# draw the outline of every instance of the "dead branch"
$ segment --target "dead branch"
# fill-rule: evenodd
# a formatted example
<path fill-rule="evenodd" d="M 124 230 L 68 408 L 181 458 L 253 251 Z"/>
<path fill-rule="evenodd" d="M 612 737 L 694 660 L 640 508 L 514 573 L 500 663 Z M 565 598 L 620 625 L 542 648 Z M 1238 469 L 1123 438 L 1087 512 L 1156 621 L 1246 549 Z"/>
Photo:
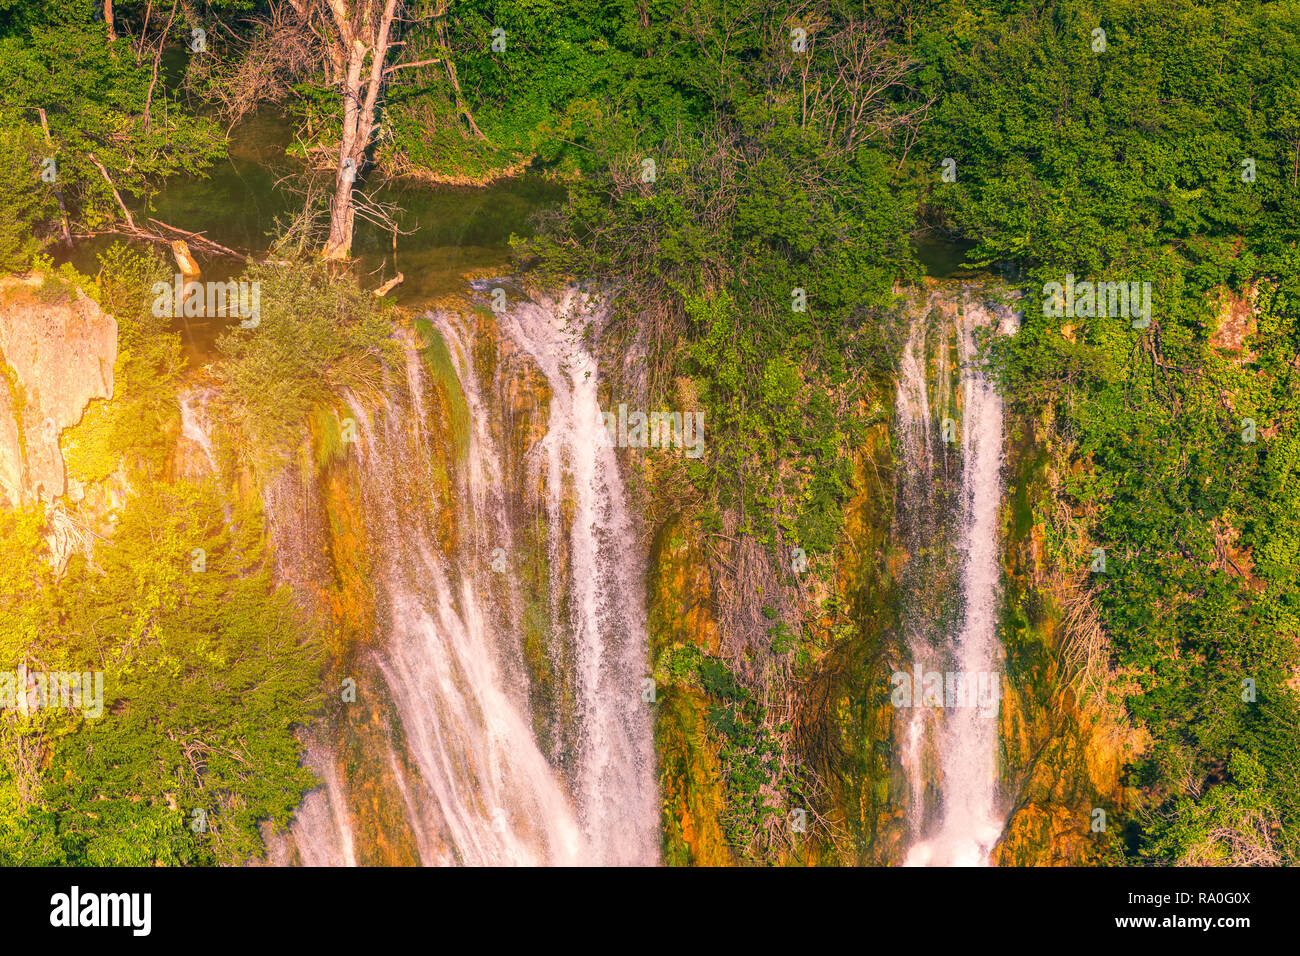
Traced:
<path fill-rule="evenodd" d="M 120 209 L 128 226 L 132 230 L 138 230 L 135 221 L 106 169 L 92 152 L 86 155 L 98 169 L 111 190 L 112 194 Z"/>

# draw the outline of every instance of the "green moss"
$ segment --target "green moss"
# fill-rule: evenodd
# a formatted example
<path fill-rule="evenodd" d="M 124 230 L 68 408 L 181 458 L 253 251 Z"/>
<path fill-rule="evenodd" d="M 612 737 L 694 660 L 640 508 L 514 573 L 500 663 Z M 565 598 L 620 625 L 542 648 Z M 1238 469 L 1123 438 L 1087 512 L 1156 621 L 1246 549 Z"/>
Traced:
<path fill-rule="evenodd" d="M 24 424 L 25 418 L 24 413 L 27 402 L 26 392 L 14 369 L 6 361 L 0 360 L 0 371 L 3 375 L 10 395 L 10 400 L 17 432 L 20 455 L 25 463 L 27 459 L 27 448 Z"/>
<path fill-rule="evenodd" d="M 342 436 L 342 421 L 338 409 L 328 402 L 314 405 L 311 412 L 311 428 L 314 441 L 314 461 L 317 471 L 323 470 L 331 464 L 341 460 L 347 455 L 347 448 Z"/>
<path fill-rule="evenodd" d="M 446 342 L 428 319 L 419 317 L 414 323 L 423 345 L 420 351 L 426 368 L 435 386 L 442 396 L 449 418 L 450 433 L 453 437 L 456 460 L 463 462 L 468 453 L 470 429 L 469 410 Z"/>
<path fill-rule="evenodd" d="M 823 836 L 818 855 L 827 862 L 879 864 L 899 862 L 909 790 L 899 771 L 895 747 L 895 714 L 889 695 L 890 661 L 900 659 L 899 588 L 896 569 L 903 557 L 892 546 L 894 504 L 893 457 L 888 427 L 881 425 L 871 429 L 855 463 L 853 496 L 847 506 L 835 583 L 837 598 L 831 602 L 826 650 L 804 675 L 803 706 L 798 716 L 804 761 L 827 787 L 825 812 L 842 825 L 842 837 Z"/>
<path fill-rule="evenodd" d="M 566 747 L 576 734 L 576 690 L 573 679 L 573 662 L 567 646 L 553 626 L 556 612 L 550 586 L 550 569 L 544 523 L 535 523 L 528 528 L 509 563 L 509 567 L 521 569 L 519 584 L 524 603 L 522 618 L 522 652 L 530 679 L 530 710 L 534 730 L 542 750 L 554 759 L 567 759 Z"/>
<path fill-rule="evenodd" d="M 1117 819 L 1117 795 L 1112 791 L 1115 781 L 1094 780 L 1092 765 L 1106 763 L 1096 737 L 1097 716 L 1084 708 L 1076 696 L 1072 674 L 1066 668 L 1064 643 L 1069 637 L 1051 575 L 1061 575 L 1060 556 L 1046 554 L 1045 516 L 1054 510 L 1047 471 L 1051 456 L 1048 443 L 1027 421 L 1012 419 L 1008 458 L 1009 483 L 1003 510 L 1003 584 L 998 636 L 1005 652 L 999 743 L 1000 774 L 1005 786 L 1017 796 L 1017 809 L 1008 822 L 996 859 L 1002 865 L 1084 864 L 1095 861 L 1104 850 L 1106 837 L 1090 832 L 1091 809 L 1101 806 Z"/>
<path fill-rule="evenodd" d="M 663 829 L 662 850 L 665 864 L 671 866 L 715 866 L 733 862 L 733 857 L 720 822 L 727 812 L 716 742 L 705 717 L 707 703 L 698 691 L 674 686 L 665 689 L 658 699 L 655 726 L 655 744 L 659 759 L 659 789 L 661 797 Z"/>

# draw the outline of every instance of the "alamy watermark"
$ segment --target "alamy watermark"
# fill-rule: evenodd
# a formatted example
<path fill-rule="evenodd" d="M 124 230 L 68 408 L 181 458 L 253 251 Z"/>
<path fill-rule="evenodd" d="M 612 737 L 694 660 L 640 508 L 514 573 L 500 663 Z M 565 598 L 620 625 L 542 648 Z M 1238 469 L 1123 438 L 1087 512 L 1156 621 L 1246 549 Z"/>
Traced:
<path fill-rule="evenodd" d="M 1150 326 L 1152 314 L 1152 283 L 1148 281 L 1136 282 L 1097 282 L 1085 281 L 1076 283 L 1074 273 L 1068 273 L 1064 283 L 1049 281 L 1043 285 L 1043 316 L 1048 317 L 1089 317 L 1105 315 L 1112 317 L 1129 317 L 1133 328 L 1146 328 Z"/>
<path fill-rule="evenodd" d="M 682 412 L 659 412 L 629 411 L 627 403 L 620 403 L 617 413 L 610 411 L 602 412 L 601 416 L 611 443 L 620 448 L 683 448 L 686 458 L 702 457 L 704 445 L 704 414 L 702 410 Z"/>
<path fill-rule="evenodd" d="M 96 893 L 80 891 L 79 885 L 72 885 L 69 892 L 53 894 L 50 898 L 51 911 L 49 919 L 51 927 L 122 927 L 131 928 L 135 937 L 150 936 L 152 896 L 149 892 Z"/>
<path fill-rule="evenodd" d="M 894 687 L 891 699 L 894 707 L 977 708 L 981 717 L 993 717 L 997 715 L 1001 688 L 1001 675 L 997 672 L 932 671 L 924 672 L 918 668 L 911 672 L 895 672 L 890 679 Z"/>
<path fill-rule="evenodd" d="M 152 308 L 153 316 L 162 318 L 237 317 L 241 319 L 241 326 L 247 329 L 256 328 L 260 323 L 260 281 L 234 280 L 223 282 L 211 281 L 201 282 L 176 273 L 172 283 L 159 281 L 151 288 L 155 297 Z"/>
<path fill-rule="evenodd" d="M 25 665 L 20 665 L 16 672 L 0 671 L 0 709 L 15 709 L 24 714 L 43 709 L 80 709 L 86 718 L 95 719 L 102 716 L 104 700 L 104 675 L 102 671 L 88 672 L 46 672 L 28 671 Z"/>

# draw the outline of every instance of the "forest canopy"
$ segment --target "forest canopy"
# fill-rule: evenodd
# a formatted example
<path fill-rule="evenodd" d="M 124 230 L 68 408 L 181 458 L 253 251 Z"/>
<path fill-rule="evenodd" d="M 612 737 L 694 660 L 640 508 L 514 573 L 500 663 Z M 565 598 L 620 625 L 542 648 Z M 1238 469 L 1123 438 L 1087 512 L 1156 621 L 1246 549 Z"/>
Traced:
<path fill-rule="evenodd" d="M 0 271 L 51 270 L 69 238 L 143 228 L 159 190 L 223 161 L 240 122 L 268 107 L 290 117 L 301 180 L 313 180 L 299 227 L 316 255 L 348 262 L 357 218 L 399 230 L 368 190 L 395 177 L 479 185 L 527 170 L 564 184 L 565 197 L 514 250 L 520 273 L 617 289 L 611 336 L 644 349 L 655 401 L 688 387 L 710 422 L 710 455 L 675 474 L 711 534 L 750 536 L 771 554 L 831 552 L 842 538 L 858 450 L 870 428 L 890 420 L 901 331 L 895 307 L 898 286 L 922 279 L 927 242 L 958 250 L 966 275 L 998 273 L 1024 297 L 1021 332 L 993 356 L 1009 409 L 1048 436 L 1064 514 L 1043 515 L 1056 561 L 1083 568 L 1094 545 L 1112 557 L 1090 598 L 1108 635 L 1106 667 L 1125 681 L 1114 706 L 1150 737 L 1151 747 L 1125 771 L 1143 804 L 1109 850 L 1115 862 L 1239 862 L 1242 832 L 1256 863 L 1300 860 L 1300 714 L 1295 679 L 1300 632 L 1300 0 L 958 0 L 810 0 L 408 0 L 399 4 L 347 3 L 350 20 L 322 2 L 0 0 Z M 163 267 L 115 250 L 87 281 L 122 324 L 121 387 L 73 463 L 88 482 L 126 468 L 138 485 L 113 537 L 58 577 L 40 559 L 39 513 L 0 513 L 0 651 L 76 668 L 97 654 L 117 685 L 123 718 L 110 726 L 0 724 L 0 860 L 19 862 L 233 863 L 259 852 L 258 820 L 284 822 L 311 781 L 292 730 L 314 713 L 320 641 L 271 580 L 261 514 L 223 515 L 221 492 L 205 483 L 163 483 L 170 392 L 183 373 L 176 333 L 121 296 Z M 354 279 L 271 262 L 247 272 L 281 291 L 258 344 L 232 333 L 216 376 L 253 448 L 278 455 L 333 389 L 382 385 L 390 317 Z M 1151 283 L 1155 305 L 1149 328 L 1101 314 L 1081 323 L 1044 313 L 1044 284 L 1069 276 Z M 1214 320 L 1225 299 L 1251 301 L 1258 317 L 1240 341 L 1225 343 Z M 753 703 L 703 661 L 693 665 L 728 721 Z M 775 560 L 757 557 L 742 572 L 774 595 L 782 577 Z M 210 559 L 205 576 L 177 574 L 198 535 Z M 791 640 L 790 674 L 809 658 L 813 627 Z M 194 840 L 181 813 L 204 808 L 212 827 Z M 758 811 L 733 823 L 748 845 L 759 830 Z M 217 661 L 221 687 L 195 676 Z"/>

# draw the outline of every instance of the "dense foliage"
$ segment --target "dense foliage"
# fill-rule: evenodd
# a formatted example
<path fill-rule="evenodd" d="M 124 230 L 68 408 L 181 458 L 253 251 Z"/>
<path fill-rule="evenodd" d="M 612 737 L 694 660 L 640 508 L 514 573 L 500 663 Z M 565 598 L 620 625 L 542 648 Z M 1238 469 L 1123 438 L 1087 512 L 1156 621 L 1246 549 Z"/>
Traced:
<path fill-rule="evenodd" d="M 292 730 L 311 716 L 318 701 L 317 654 L 287 595 L 270 584 L 261 549 L 262 529 L 254 514 L 226 526 L 221 499 L 213 487 L 181 483 L 149 486 L 125 507 L 111 543 L 97 548 L 93 564 L 78 558 L 57 584 L 44 566 L 32 514 L 5 517 L 6 589 L 0 600 L 22 614 L 6 616 L 2 639 L 5 660 L 22 659 L 30 672 L 101 672 L 103 683 L 102 710 L 36 710 L 27 718 L 11 714 L 0 727 L 6 753 L 0 787 L 0 858 L 7 864 L 150 865 L 196 863 L 239 863 L 262 852 L 261 820 L 285 822 L 314 778 L 300 766 L 301 747 Z"/>
<path fill-rule="evenodd" d="M 383 387 L 383 361 L 393 356 L 392 321 L 384 307 L 354 282 L 336 280 L 322 264 L 308 260 L 291 267 L 263 266 L 248 270 L 245 281 L 258 283 L 259 313 L 255 327 L 235 327 L 218 342 L 224 360 L 214 368 L 221 387 L 221 401 L 231 420 L 249 443 L 249 458 L 260 465 L 277 462 L 302 443 L 307 415 L 348 388 L 365 396 Z"/>
<path fill-rule="evenodd" d="M 533 248 L 566 272 L 628 277 L 631 322 L 655 322 L 657 306 L 681 317 L 659 341 L 675 355 L 672 369 L 695 376 L 713 427 L 708 464 L 697 476 L 718 506 L 742 509 L 747 533 L 782 527 L 784 540 L 822 549 L 844 502 L 845 377 L 867 385 L 868 402 L 888 402 L 886 391 L 869 387 L 891 338 L 887 322 L 861 308 L 886 297 L 889 277 L 907 274 L 904 233 L 922 227 L 973 248 L 970 263 L 1013 265 L 1029 297 L 1023 329 L 1002 359 L 1003 380 L 1018 414 L 1051 422 L 1062 443 L 1063 496 L 1079 513 L 1084 538 L 1110 552 L 1109 571 L 1094 584 L 1122 709 L 1154 742 L 1129 776 L 1148 802 L 1125 835 L 1132 856 L 1174 862 L 1295 860 L 1300 849 L 1296 701 L 1297 627 L 1296 388 L 1300 130 L 1300 5 L 1184 3 L 964 3 L 929 12 L 907 3 L 865 4 L 887 26 L 887 44 L 874 55 L 908 64 L 876 109 L 884 120 L 847 153 L 825 131 L 842 128 L 834 110 L 807 118 L 802 91 L 834 89 L 833 38 L 850 31 L 864 10 L 829 4 L 798 10 L 696 6 L 687 20 L 701 66 L 666 127 L 617 98 L 577 141 L 590 152 L 553 246 Z M 1152 282 L 1156 312 L 1148 331 L 1117 317 L 1047 318 L 1038 309 L 1045 282 L 1065 277 Z M 1217 307 L 1248 290 L 1258 296 L 1259 320 L 1243 343 L 1214 338 Z M 788 26 L 824 23 L 801 76 L 782 72 Z M 636 178 L 640 157 L 659 156 L 660 177 L 652 186 Z M 894 121 L 917 103 L 931 104 L 915 131 Z M 809 292 L 808 314 L 788 311 L 794 285 Z M 674 20 L 665 16 L 659 46 L 672 61 Z M 1062 549 L 1052 556 L 1068 569 L 1092 557 Z M 1243 442 L 1244 418 L 1257 423 L 1259 439 Z"/>
<path fill-rule="evenodd" d="M 72 508 L 57 504 L 63 532 L 82 544 L 56 575 L 44 531 L 49 505 L 0 512 L 0 551 L 5 569 L 0 584 L 0 668 L 13 672 L 99 674 L 101 700 L 84 691 L 79 707 L 45 707 L 36 695 L 27 714 L 9 707 L 0 723 L 0 860 L 7 864 L 134 865 L 240 863 L 263 852 L 262 822 L 285 823 L 314 779 L 302 766 L 297 729 L 319 709 L 320 639 L 270 576 L 262 517 L 257 508 L 233 499 L 214 482 L 175 480 L 168 467 L 177 434 L 176 394 L 181 368 L 179 336 L 151 313 L 148 291 L 163 267 L 156 259 L 116 247 L 105 255 L 98 284 L 64 271 L 117 314 L 119 347 L 113 399 L 97 403 L 65 438 L 70 476 L 121 501 L 105 526 L 95 493 Z"/>
<path fill-rule="evenodd" d="M 1107 567 L 1093 584 L 1125 710 L 1154 740 L 1130 777 L 1151 802 L 1126 835 L 1132 853 L 1164 862 L 1294 862 L 1300 852 L 1300 736 L 1294 680 L 1300 619 L 1296 369 L 1300 346 L 1300 195 L 1296 95 L 1300 82 L 1300 6 L 1288 3 L 1228 4 L 1120 2 L 1099 7 L 1065 4 L 993 18 L 949 17 L 934 21 L 924 44 L 933 57 L 920 76 L 941 96 L 920 140 L 931 156 L 956 158 L 957 182 L 934 184 L 924 207 L 932 219 L 975 243 L 974 261 L 1013 260 L 1024 273 L 1029 302 L 1021 332 L 1003 358 L 1008 394 L 1025 415 L 1049 414 L 1064 443 L 1064 497 L 1081 517 L 1089 543 L 1107 549 Z M 1134 328 L 1127 316 L 1047 317 L 1038 307 L 1046 281 L 1063 282 L 1070 271 L 1082 278 L 1151 282 L 1154 290 L 1151 328 Z M 1259 317 L 1234 340 L 1216 313 L 1234 296 L 1255 296 Z M 1056 553 L 1064 566 L 1088 564 L 1090 553 Z M 1094 51 L 1095 28 L 1105 29 L 1106 50 Z"/>
<path fill-rule="evenodd" d="M 113 187 L 125 201 L 147 201 L 164 178 L 182 173 L 198 173 L 225 150 L 218 126 L 171 102 L 153 49 L 134 48 L 129 37 L 107 42 L 103 23 L 92 20 L 93 4 L 36 3 L 0 8 L 0 87 L 6 92 L 0 103 L 0 154 L 5 160 L 0 184 L 0 266 L 19 269 L 32 252 L 32 233 L 47 243 L 59 235 L 54 223 L 65 214 L 73 233 L 99 229 L 122 216 Z"/>
<path fill-rule="evenodd" d="M 1300 715 L 1296 691 L 1300 610 L 1300 1 L 1048 0 L 737 2 L 649 0 L 468 0 L 411 4 L 405 59 L 435 61 L 391 74 L 373 152 L 380 168 L 476 180 L 527 161 L 569 182 L 568 200 L 519 251 L 522 266 L 619 290 L 611 338 L 647 356 L 649 402 L 704 408 L 708 455 L 659 475 L 719 546 L 748 541 L 713 566 L 720 589 L 753 606 L 744 641 L 713 654 L 678 647 L 656 665 L 705 697 L 729 797 L 726 839 L 745 854 L 803 781 L 782 721 L 758 703 L 773 674 L 789 690 L 823 654 L 812 631 L 845 633 L 830 557 L 842 541 L 855 457 L 869 425 L 890 420 L 896 334 L 894 285 L 920 276 L 913 240 L 938 237 L 968 251 L 967 266 L 999 269 L 1025 292 L 1022 330 L 995 356 L 1011 412 L 1050 445 L 1059 508 L 1039 516 L 1060 573 L 1086 567 L 1096 546 L 1109 560 L 1089 585 L 1113 682 L 1110 707 L 1150 740 L 1125 777 L 1141 796 L 1123 835 L 1128 862 L 1295 862 L 1300 856 Z M 254 848 L 252 819 L 285 813 L 300 782 L 284 728 L 303 716 L 305 647 L 297 639 L 254 649 L 257 627 L 291 618 L 262 575 L 253 514 L 222 523 L 212 488 L 159 485 L 181 361 L 174 336 L 122 296 L 158 267 L 116 251 L 97 293 L 123 321 L 118 395 L 68 441 L 70 468 L 100 482 L 125 463 L 141 484 L 111 542 L 56 583 L 38 560 L 39 514 L 2 516 L 6 651 L 49 646 L 54 632 L 81 635 L 58 646 L 71 660 L 96 640 L 145 745 L 93 727 L 47 727 L 53 772 L 8 771 L 0 833 L 37 829 L 30 859 L 114 859 L 127 852 L 119 800 L 143 800 L 156 814 L 141 860 L 232 859 Z M 61 199 L 75 223 L 94 229 L 118 214 L 96 155 L 128 194 L 145 199 L 164 176 L 198 170 L 221 149 L 216 127 L 173 102 L 161 116 L 153 57 L 127 37 L 109 44 L 85 5 L 0 3 L 0 269 L 24 270 L 58 233 Z M 250 271 L 263 284 L 261 328 L 227 336 L 215 373 L 226 411 L 258 459 L 277 460 L 300 442 L 305 418 L 342 391 L 379 386 L 390 317 L 369 297 L 311 265 Z M 257 80 L 301 122 L 304 156 L 330 148 L 341 119 L 328 75 L 281 60 Z M 1154 310 L 1148 327 L 1118 315 L 1051 316 L 1041 308 L 1046 283 L 1077 279 L 1150 282 Z M 236 26 L 191 89 L 211 92 L 277 39 L 260 3 L 195 6 Z M 255 650 L 285 664 L 281 685 L 263 687 L 237 667 L 222 690 L 195 679 L 197 660 L 234 660 Z M 232 692 L 258 694 L 272 717 L 235 757 L 224 734 L 245 719 L 222 704 Z M 223 828 L 200 841 L 181 831 L 181 810 L 207 805 Z M 790 583 L 790 549 L 806 551 L 820 585 Z M 183 575 L 184 545 L 211 547 L 207 576 Z M 93 811 L 89 779 L 133 782 Z M 58 160 L 60 192 L 38 179 L 47 152 Z M 203 756 L 190 745 L 196 727 L 213 728 Z M 124 23 L 139 26 L 139 5 L 122 4 Z M 11 769 L 25 759 L 7 728 Z M 1234 329 L 1222 319 L 1226 306 L 1247 317 Z M 271 772 L 241 777 L 241 758 Z"/>

